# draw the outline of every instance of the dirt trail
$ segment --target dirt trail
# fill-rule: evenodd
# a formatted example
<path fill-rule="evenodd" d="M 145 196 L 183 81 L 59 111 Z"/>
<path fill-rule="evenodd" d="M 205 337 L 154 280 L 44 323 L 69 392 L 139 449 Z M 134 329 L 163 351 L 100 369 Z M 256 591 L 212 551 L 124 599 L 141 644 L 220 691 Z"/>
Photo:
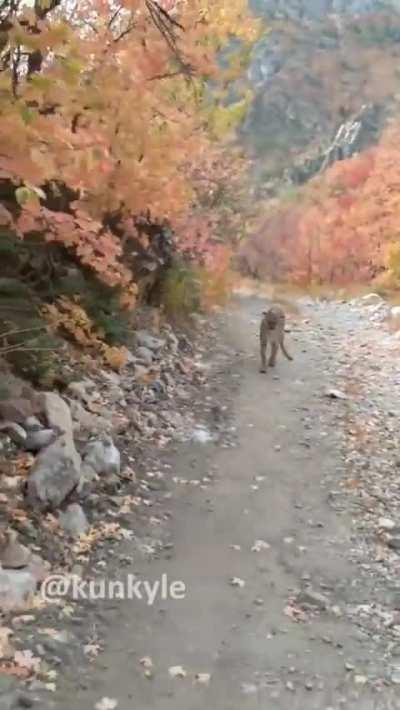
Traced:
<path fill-rule="evenodd" d="M 169 512 L 164 533 L 173 544 L 155 560 L 134 560 L 134 573 L 143 579 L 156 580 L 166 573 L 169 580 L 183 580 L 187 589 L 185 600 L 158 600 L 150 607 L 143 601 L 107 602 L 100 608 L 109 625 L 104 651 L 86 674 L 70 676 L 53 702 L 56 708 L 91 710 L 102 697 L 117 698 L 119 710 L 217 710 L 361 708 L 400 708 L 394 699 L 389 702 L 390 688 L 377 695 L 366 680 L 384 671 L 367 638 L 342 613 L 346 604 L 363 601 L 366 593 L 357 583 L 357 572 L 346 555 L 351 539 L 351 521 L 344 515 L 338 515 L 329 504 L 329 481 L 340 477 L 343 468 L 339 447 L 341 433 L 334 427 L 333 404 L 323 395 L 325 388 L 332 385 L 332 373 L 341 354 L 336 350 L 335 332 L 349 324 L 335 320 L 335 314 L 304 305 L 298 322 L 294 321 L 286 343 L 296 359 L 291 364 L 279 358 L 276 370 L 263 377 L 258 372 L 256 329 L 262 302 L 248 297 L 228 314 L 225 358 L 234 361 L 228 374 L 222 375 L 227 399 L 232 398 L 237 447 L 195 444 L 182 446 L 170 459 L 172 476 L 198 481 L 205 476 L 213 479 L 206 487 L 169 485 L 173 495 L 162 498 L 157 514 Z M 328 600 L 328 609 L 302 609 L 290 600 L 308 586 Z M 181 665 L 187 673 L 186 678 L 170 678 L 168 668 Z M 143 657 L 152 658 L 152 678 L 145 677 L 145 668 L 140 662 Z M 211 674 L 209 685 L 194 680 L 197 673 Z M 256 540 L 266 541 L 270 547 L 252 552 Z M 311 338 L 306 335 L 310 328 L 301 321 L 310 317 L 313 327 Z M 231 578 L 245 582 L 233 587 Z"/>

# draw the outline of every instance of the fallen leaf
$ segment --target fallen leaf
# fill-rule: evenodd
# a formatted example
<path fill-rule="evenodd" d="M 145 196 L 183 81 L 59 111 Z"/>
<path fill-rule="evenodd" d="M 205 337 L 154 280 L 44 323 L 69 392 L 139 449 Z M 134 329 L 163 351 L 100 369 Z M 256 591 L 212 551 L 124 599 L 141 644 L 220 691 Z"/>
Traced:
<path fill-rule="evenodd" d="M 307 617 L 305 613 L 299 608 L 292 605 L 287 605 L 284 610 L 284 614 L 290 618 L 294 621 L 306 621 Z"/>

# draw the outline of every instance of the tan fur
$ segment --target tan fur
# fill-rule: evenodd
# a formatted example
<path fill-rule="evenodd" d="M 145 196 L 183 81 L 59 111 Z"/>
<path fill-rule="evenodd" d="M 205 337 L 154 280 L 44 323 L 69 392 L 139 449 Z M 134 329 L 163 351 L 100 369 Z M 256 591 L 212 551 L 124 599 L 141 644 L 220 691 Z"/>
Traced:
<path fill-rule="evenodd" d="M 271 352 L 268 363 L 271 368 L 275 366 L 278 349 L 280 348 L 285 357 L 289 360 L 293 359 L 286 349 L 284 344 L 285 326 L 285 314 L 283 309 L 278 305 L 274 305 L 264 312 L 260 327 L 260 338 L 261 372 L 265 373 L 267 368 L 266 353 L 268 343 L 271 343 Z"/>

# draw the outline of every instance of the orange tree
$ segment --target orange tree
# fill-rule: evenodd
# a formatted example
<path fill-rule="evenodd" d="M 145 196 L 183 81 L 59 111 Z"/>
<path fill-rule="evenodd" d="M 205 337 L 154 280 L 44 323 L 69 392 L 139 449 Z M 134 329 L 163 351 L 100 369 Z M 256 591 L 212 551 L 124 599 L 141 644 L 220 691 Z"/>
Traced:
<path fill-rule="evenodd" d="M 49 243 L 59 243 L 110 286 L 124 287 L 126 304 L 133 305 L 136 292 L 131 273 L 124 260 L 124 249 L 129 248 L 129 240 L 137 237 L 135 218 L 145 213 L 159 220 L 166 220 L 179 231 L 183 242 L 196 198 L 193 182 L 197 160 L 202 166 L 209 150 L 215 151 L 216 126 L 230 130 L 243 107 L 243 100 L 228 108 L 223 101 L 229 84 L 243 67 L 236 53 L 221 69 L 218 54 L 234 38 L 240 40 L 242 56 L 258 35 L 259 26 L 247 13 L 247 0 L 212 0 L 35 0 L 32 7 L 21 0 L 0 0 L 0 186 L 3 199 L 0 220 L 3 229 L 14 230 L 22 239 L 33 234 Z M 112 214 L 131 225 L 123 239 L 111 230 L 104 216 Z M 211 229 L 215 223 L 214 216 L 208 221 Z"/>

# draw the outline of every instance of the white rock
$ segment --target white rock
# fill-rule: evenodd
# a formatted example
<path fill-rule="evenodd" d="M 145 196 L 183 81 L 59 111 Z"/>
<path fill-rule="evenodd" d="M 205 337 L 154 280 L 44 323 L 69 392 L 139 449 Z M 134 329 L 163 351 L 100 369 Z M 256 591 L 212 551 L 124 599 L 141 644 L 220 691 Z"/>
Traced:
<path fill-rule="evenodd" d="M 384 530 L 390 530 L 395 529 L 396 525 L 394 521 L 388 518 L 380 518 L 378 522 L 379 529 L 380 528 Z"/>
<path fill-rule="evenodd" d="M 191 440 L 197 443 L 204 444 L 211 442 L 213 438 L 210 432 L 206 429 L 202 427 L 197 427 L 199 428 L 194 429 L 191 435 Z"/>
<path fill-rule="evenodd" d="M 325 391 L 325 396 L 332 399 L 345 400 L 347 400 L 347 397 L 345 393 L 340 390 L 336 389 L 329 389 Z"/>

